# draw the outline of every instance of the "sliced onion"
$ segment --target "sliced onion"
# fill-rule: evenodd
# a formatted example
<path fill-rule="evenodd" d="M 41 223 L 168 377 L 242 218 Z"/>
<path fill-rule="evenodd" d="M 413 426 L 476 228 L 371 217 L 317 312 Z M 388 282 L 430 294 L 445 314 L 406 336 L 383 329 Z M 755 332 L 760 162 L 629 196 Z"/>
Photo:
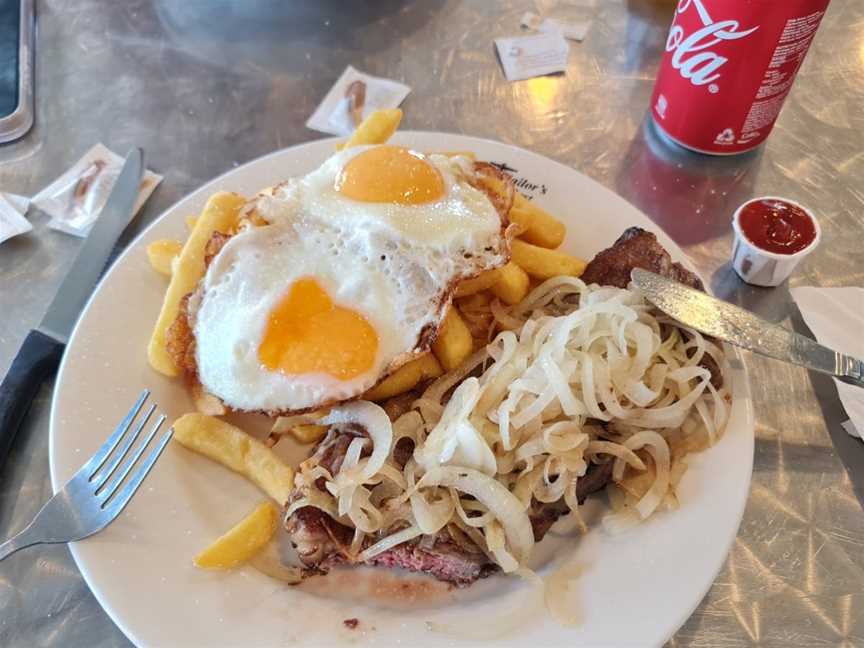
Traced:
<path fill-rule="evenodd" d="M 386 537 L 366 549 L 357 556 L 357 561 L 364 562 L 398 545 L 408 541 L 422 534 L 421 530 L 416 526 L 410 526 L 410 527 Z"/>
<path fill-rule="evenodd" d="M 515 317 L 509 313 L 507 308 L 502 305 L 499 300 L 495 299 L 490 305 L 490 309 L 497 323 L 504 329 L 509 329 L 511 330 L 519 328 L 523 322 L 517 317 Z"/>
<path fill-rule="evenodd" d="M 623 462 L 638 470 L 645 470 L 646 468 L 642 461 L 631 449 L 624 445 L 607 441 L 596 440 L 589 442 L 585 453 L 590 455 L 603 454 L 608 454 L 614 456 L 622 461 L 622 472 L 623 470 Z M 621 479 L 621 474 L 619 474 L 617 479 Z"/>
<path fill-rule="evenodd" d="M 392 425 L 392 443 L 394 447 L 399 440 L 403 438 L 410 438 L 416 442 L 417 438 L 416 436 L 417 432 L 424 424 L 423 418 L 418 411 L 413 409 L 398 418 Z"/>
<path fill-rule="evenodd" d="M 361 483 L 375 475 L 384 464 L 391 450 L 393 435 L 392 424 L 385 411 L 377 404 L 366 401 L 355 401 L 332 409 L 328 415 L 320 422 L 329 425 L 357 424 L 365 429 L 373 443 L 373 451 L 361 474 L 357 477 L 357 481 Z"/>
<path fill-rule="evenodd" d="M 416 448 L 413 455 L 418 464 L 428 470 L 436 465 L 451 465 L 475 469 L 490 475 L 494 475 L 497 467 L 495 457 L 484 438 L 471 423 L 468 418 L 475 406 L 479 397 L 480 389 L 478 380 L 472 377 L 466 379 L 456 388 L 439 421 L 430 432 L 423 445 Z"/>
<path fill-rule="evenodd" d="M 350 503 L 350 507 L 347 514 L 356 529 L 362 530 L 367 533 L 373 533 L 382 529 L 383 525 L 384 517 L 382 513 L 377 507 L 372 504 L 370 491 L 364 487 L 360 486 L 352 490 Z"/>
<path fill-rule="evenodd" d="M 670 454 L 668 444 L 661 435 L 653 431 L 643 431 L 634 435 L 625 441 L 625 445 L 631 449 L 646 448 L 654 460 L 655 468 L 655 479 L 652 485 L 634 507 L 642 519 L 647 518 L 658 506 L 668 491 L 670 478 Z"/>
<path fill-rule="evenodd" d="M 359 529 L 355 529 L 352 541 L 349 550 L 350 555 L 357 555 L 361 547 L 366 536 L 366 533 L 365 533 Z"/>
<path fill-rule="evenodd" d="M 501 525 L 497 521 L 493 520 L 484 528 L 487 547 L 494 556 L 496 561 L 505 573 L 510 573 L 516 571 L 519 567 L 519 562 L 505 549 L 505 535 Z"/>
<path fill-rule="evenodd" d="M 478 471 L 462 468 L 438 467 L 426 473 L 418 483 L 418 487 L 438 485 L 452 487 L 464 493 L 471 495 L 484 504 L 501 524 L 512 552 L 517 562 L 522 563 L 527 560 L 534 545 L 534 540 L 532 526 L 521 502 L 506 488 L 494 479 Z"/>
<path fill-rule="evenodd" d="M 290 505 L 284 513 L 285 520 L 300 508 L 311 507 L 319 509 L 326 513 L 333 519 L 338 521 L 341 517 L 338 513 L 337 508 L 332 498 L 316 489 L 312 488 L 301 497 Z"/>
<path fill-rule="evenodd" d="M 456 511 L 460 518 L 467 526 L 475 528 L 481 528 L 489 524 L 494 518 L 491 512 L 482 507 L 478 502 L 474 501 L 473 506 L 469 505 L 467 502 L 463 502 L 456 491 L 451 488 L 450 492 Z M 469 517 L 465 509 L 466 505 L 474 511 L 480 511 L 482 515 Z"/>
<path fill-rule="evenodd" d="M 435 534 L 449 522 L 454 512 L 454 506 L 453 501 L 449 494 L 431 503 L 427 501 L 425 495 L 419 491 L 413 493 L 409 499 L 416 524 L 424 534 Z"/>

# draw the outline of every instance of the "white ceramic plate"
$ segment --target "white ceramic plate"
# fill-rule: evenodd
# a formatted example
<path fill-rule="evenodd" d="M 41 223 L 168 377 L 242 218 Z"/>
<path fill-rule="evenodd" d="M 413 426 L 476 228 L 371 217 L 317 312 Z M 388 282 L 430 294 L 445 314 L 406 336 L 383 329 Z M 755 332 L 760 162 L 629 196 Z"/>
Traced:
<path fill-rule="evenodd" d="M 383 570 L 332 574 L 293 589 L 248 567 L 227 574 L 194 569 L 190 558 L 244 515 L 263 497 L 239 476 L 171 444 L 123 516 L 101 534 L 70 546 L 78 566 L 100 603 L 131 640 L 142 646 L 217 646 L 334 645 L 338 644 L 460 646 L 495 637 L 507 645 L 660 645 L 688 618 L 712 583 L 737 532 L 749 488 L 753 449 L 753 418 L 746 376 L 739 361 L 733 375 L 734 407 L 725 437 L 711 449 L 693 457 L 680 489 L 680 510 L 659 515 L 632 531 L 612 537 L 595 525 L 584 538 L 557 527 L 539 546 L 540 573 L 574 577 L 556 604 L 579 617 L 577 627 L 563 627 L 546 611 L 535 590 L 517 578 L 494 576 L 458 593 L 423 578 L 404 579 Z M 210 193 L 229 189 L 250 196 L 261 188 L 313 169 L 334 150 L 334 140 L 321 140 L 280 151 L 247 164 L 212 181 L 171 208 L 130 246 L 102 281 L 74 331 L 60 371 L 52 410 L 50 448 L 51 476 L 56 491 L 96 449 L 145 385 L 171 420 L 193 408 L 181 382 L 158 375 L 147 365 L 145 347 L 163 297 L 166 280 L 150 270 L 144 247 L 155 239 L 185 237 L 184 216 L 198 213 Z M 629 225 L 654 230 L 675 259 L 684 259 L 681 250 L 630 204 L 580 173 L 536 154 L 490 141 L 442 133 L 404 132 L 396 140 L 422 150 L 475 151 L 479 158 L 507 164 L 520 180 L 521 188 L 568 224 L 567 249 L 586 258 L 612 243 Z M 359 618 L 359 628 L 350 631 L 341 621 Z"/>

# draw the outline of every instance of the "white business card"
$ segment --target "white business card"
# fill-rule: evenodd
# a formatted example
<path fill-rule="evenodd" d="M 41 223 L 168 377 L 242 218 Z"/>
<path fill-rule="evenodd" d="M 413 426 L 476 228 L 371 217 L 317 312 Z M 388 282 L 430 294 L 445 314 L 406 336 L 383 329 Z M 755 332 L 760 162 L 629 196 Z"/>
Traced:
<path fill-rule="evenodd" d="M 566 71 L 569 47 L 567 42 L 559 31 L 550 31 L 534 35 L 495 39 L 495 44 L 506 78 L 511 81 L 521 80 Z"/>

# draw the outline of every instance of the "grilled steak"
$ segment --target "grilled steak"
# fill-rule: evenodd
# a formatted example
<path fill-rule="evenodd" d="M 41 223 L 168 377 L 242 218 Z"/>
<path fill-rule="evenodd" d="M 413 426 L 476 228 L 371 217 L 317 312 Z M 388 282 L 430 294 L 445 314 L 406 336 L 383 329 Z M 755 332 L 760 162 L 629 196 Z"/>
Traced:
<path fill-rule="evenodd" d="M 485 554 L 478 550 L 474 553 L 453 542 L 444 531 L 435 540 L 434 545 L 425 549 L 418 540 L 401 544 L 372 558 L 369 564 L 385 567 L 397 567 L 428 574 L 440 580 L 462 587 L 466 586 L 497 571 L 497 565 L 489 561 Z"/>
<path fill-rule="evenodd" d="M 703 286 L 698 277 L 678 263 L 673 263 L 669 254 L 658 242 L 655 235 L 638 227 L 630 227 L 615 242 L 612 246 L 598 253 L 592 261 L 588 263 L 580 278 L 587 284 L 596 284 L 626 288 L 630 282 L 631 271 L 635 268 L 643 269 L 675 280 L 703 291 Z"/>
<path fill-rule="evenodd" d="M 366 564 L 385 567 L 396 567 L 427 574 L 460 587 L 469 585 L 497 570 L 497 565 L 493 563 L 478 549 L 472 551 L 457 544 L 450 538 L 446 531 L 441 531 L 431 546 L 424 546 L 417 540 L 408 541 L 373 557 Z M 349 528 L 334 521 L 323 511 L 310 507 L 298 509 L 286 522 L 286 529 L 290 539 L 305 567 L 314 573 L 325 573 L 332 567 L 351 562 L 347 552 L 353 533 Z"/>
<path fill-rule="evenodd" d="M 440 532 L 431 544 L 425 544 L 416 539 L 406 542 L 373 557 L 367 564 L 388 567 L 397 567 L 427 574 L 462 588 L 496 571 L 498 567 L 477 547 L 470 548 L 456 543 L 445 529 Z M 353 534 L 352 530 L 329 517 L 325 512 L 313 507 L 305 507 L 297 510 L 286 521 L 285 526 L 290 540 L 304 566 L 312 572 L 325 573 L 333 566 L 351 563 L 348 550 Z M 358 436 L 364 436 L 364 432 L 357 428 L 341 431 L 332 428 L 312 452 L 311 461 L 328 469 L 331 473 L 338 472 L 350 442 Z M 564 503 L 543 504 L 535 503 L 530 516 L 536 542 L 540 541 L 555 522 L 569 510 Z M 589 495 L 605 488 L 611 478 L 611 463 L 591 465 L 586 474 L 577 484 L 577 497 L 580 503 Z M 411 454 L 400 447 L 398 453 L 406 459 Z"/>

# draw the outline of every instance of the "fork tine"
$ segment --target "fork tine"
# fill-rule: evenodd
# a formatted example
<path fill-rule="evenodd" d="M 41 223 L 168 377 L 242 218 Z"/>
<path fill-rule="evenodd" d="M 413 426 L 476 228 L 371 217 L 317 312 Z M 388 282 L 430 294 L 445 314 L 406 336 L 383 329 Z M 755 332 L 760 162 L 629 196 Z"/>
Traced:
<path fill-rule="evenodd" d="M 112 518 L 116 517 L 123 510 L 149 473 L 155 463 L 158 459 L 170 440 L 174 432 L 173 427 L 165 433 L 154 448 L 144 460 L 126 485 L 110 503 L 109 508 Z"/>
<path fill-rule="evenodd" d="M 150 394 L 149 389 L 144 389 L 135 403 L 124 418 L 105 442 L 96 452 L 93 456 L 82 468 L 79 472 L 84 472 L 89 480 L 100 469 L 109 455 L 129 428 Z"/>
<path fill-rule="evenodd" d="M 97 495 L 120 465 L 139 436 L 144 427 L 156 409 L 156 405 L 152 404 L 137 425 L 133 433 L 125 435 L 106 467 L 99 470 L 91 479 L 97 487 L 96 491 Z"/>
<path fill-rule="evenodd" d="M 139 460 L 155 436 L 166 419 L 166 415 L 161 415 L 151 430 L 135 451 L 132 457 L 117 475 L 111 479 L 111 483 L 103 489 L 97 490 L 97 496 L 101 499 L 103 508 L 111 497 Z"/>

